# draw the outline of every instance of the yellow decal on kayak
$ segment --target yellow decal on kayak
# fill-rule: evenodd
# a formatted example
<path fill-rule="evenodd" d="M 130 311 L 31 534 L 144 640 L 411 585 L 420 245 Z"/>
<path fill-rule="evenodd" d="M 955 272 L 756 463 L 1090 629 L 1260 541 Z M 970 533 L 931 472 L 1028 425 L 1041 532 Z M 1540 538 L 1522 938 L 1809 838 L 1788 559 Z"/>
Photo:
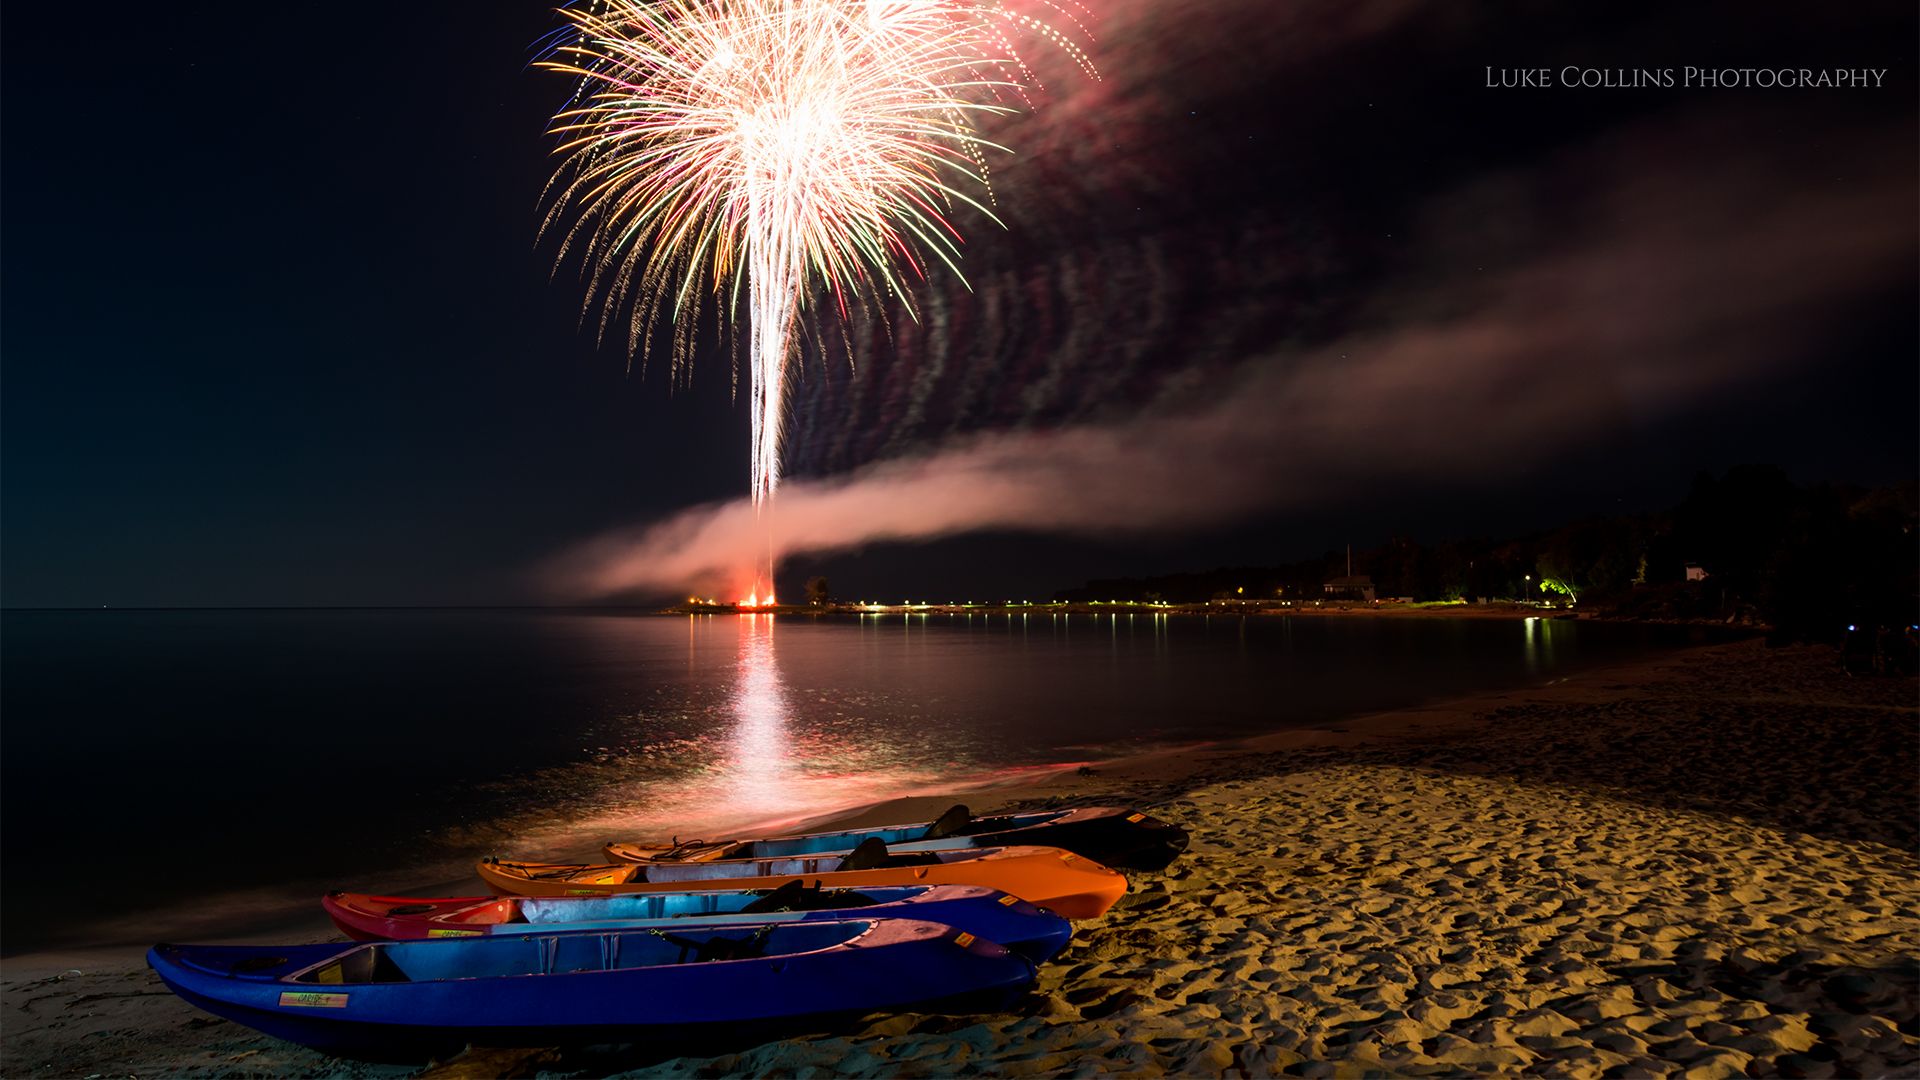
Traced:
<path fill-rule="evenodd" d="M 1136 812 L 1128 816 L 1125 820 L 1130 823 L 1137 823 L 1145 819 L 1145 814 Z"/>
<path fill-rule="evenodd" d="M 1010 894 L 1001 896 L 998 903 L 1004 906 L 1010 906 L 1018 902 L 1019 898 Z"/>
<path fill-rule="evenodd" d="M 594 896 L 601 895 L 600 890 L 588 889 L 569 889 L 565 891 L 565 895 L 574 896 Z"/>
<path fill-rule="evenodd" d="M 282 1006 L 290 1006 L 328 1008 L 346 1008 L 350 995 L 343 993 L 299 992 L 283 992 L 279 995 L 278 1004 Z"/>
<path fill-rule="evenodd" d="M 453 938 L 479 936 L 483 936 L 484 931 L 465 929 L 433 928 L 428 930 L 427 937 L 432 938 Z"/>
<path fill-rule="evenodd" d="M 961 932 L 953 939 L 955 944 L 963 948 L 970 946 L 975 941 L 975 936 L 967 932 Z"/>

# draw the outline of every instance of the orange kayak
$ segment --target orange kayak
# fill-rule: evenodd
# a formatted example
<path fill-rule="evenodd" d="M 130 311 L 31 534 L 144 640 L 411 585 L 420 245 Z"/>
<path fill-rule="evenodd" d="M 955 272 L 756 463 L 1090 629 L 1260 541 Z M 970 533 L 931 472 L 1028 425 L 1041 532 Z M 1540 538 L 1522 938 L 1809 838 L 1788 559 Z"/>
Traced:
<path fill-rule="evenodd" d="M 950 884 L 980 885 L 998 889 L 1072 919 L 1095 918 L 1107 911 L 1126 891 L 1126 878 L 1098 862 L 1052 847 L 977 848 L 891 854 L 876 844 L 845 855 L 644 865 L 627 863 L 598 865 L 529 863 L 486 859 L 477 864 L 480 877 L 498 892 L 527 896 L 570 896 L 699 890 L 773 888 L 796 877 L 823 888 Z"/>

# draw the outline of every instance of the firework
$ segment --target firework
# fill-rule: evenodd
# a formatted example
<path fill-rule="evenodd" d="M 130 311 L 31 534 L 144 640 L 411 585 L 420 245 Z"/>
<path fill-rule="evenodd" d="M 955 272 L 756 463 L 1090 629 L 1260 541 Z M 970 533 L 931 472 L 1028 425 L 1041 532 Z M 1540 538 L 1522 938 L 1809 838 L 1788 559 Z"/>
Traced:
<path fill-rule="evenodd" d="M 550 188 L 546 229 L 562 233 L 560 260 L 577 252 L 588 280 L 588 305 L 599 300 L 601 336 L 624 314 L 628 353 L 644 355 L 662 317 L 673 326 L 673 371 L 685 363 L 700 306 L 710 300 L 730 319 L 745 303 L 752 439 L 752 496 L 759 508 L 779 484 L 785 377 L 803 309 L 817 293 L 845 313 L 850 295 L 906 297 L 906 286 L 935 259 L 955 270 L 960 236 L 948 218 L 962 204 L 986 212 L 987 151 L 1001 149 L 980 136 L 975 121 L 1010 109 L 1032 79 L 1014 44 L 1025 36 L 1051 41 L 1092 74 L 1075 36 L 993 0 L 606 0 L 593 6 L 560 9 L 568 24 L 539 64 L 576 79 L 575 96 L 553 121 L 563 162 Z M 1051 11 L 1077 28 L 1067 11 Z"/>

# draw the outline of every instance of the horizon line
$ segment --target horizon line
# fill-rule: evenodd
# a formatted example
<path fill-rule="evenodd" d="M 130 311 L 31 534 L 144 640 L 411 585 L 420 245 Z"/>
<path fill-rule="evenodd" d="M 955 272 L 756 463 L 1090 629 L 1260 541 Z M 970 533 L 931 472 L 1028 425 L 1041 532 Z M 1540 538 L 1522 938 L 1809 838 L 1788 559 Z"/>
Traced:
<path fill-rule="evenodd" d="M 268 604 L 249 605 L 237 604 L 203 605 L 178 604 L 140 605 L 0 605 L 0 612 L 193 611 L 349 611 L 394 610 L 428 611 L 435 610 L 660 610 L 660 605 L 633 603 L 603 604 L 503 604 L 340 604 L 336 605 Z"/>

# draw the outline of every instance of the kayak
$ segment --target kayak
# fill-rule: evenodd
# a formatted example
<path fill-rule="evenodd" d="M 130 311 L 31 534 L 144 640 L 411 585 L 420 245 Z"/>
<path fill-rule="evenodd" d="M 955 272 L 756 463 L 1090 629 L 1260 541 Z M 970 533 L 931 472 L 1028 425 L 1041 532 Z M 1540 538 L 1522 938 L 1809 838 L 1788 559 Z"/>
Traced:
<path fill-rule="evenodd" d="M 641 1042 L 670 1054 L 673 1048 L 756 1041 L 812 1030 L 876 1011 L 994 1011 L 1009 1005 L 1035 979 L 1032 963 L 991 941 L 945 925 L 905 919 L 851 920 L 746 926 L 496 936 L 427 941 L 276 946 L 155 945 L 147 961 L 171 990 L 197 1007 L 274 1036 L 336 1055 L 408 1063 L 456 1052 L 466 1045 L 547 1046 L 584 1043 Z"/>
<path fill-rule="evenodd" d="M 1003 945 L 1039 965 L 1065 947 L 1072 931 L 1066 919 L 996 889 L 967 885 L 895 886 L 860 890 L 808 888 L 797 878 L 773 890 L 693 890 L 669 893 L 558 897 L 486 897 L 440 898 L 387 897 L 340 892 L 328 893 L 321 902 L 337 928 L 359 940 L 407 940 L 698 925 L 703 927 L 880 918 L 905 918 L 942 923 Z"/>
<path fill-rule="evenodd" d="M 1112 867 L 1158 870 L 1187 849 L 1189 838 L 1184 829 L 1127 807 L 1093 807 L 973 817 L 965 806 L 956 805 L 934 821 L 852 830 L 764 838 L 715 841 L 693 840 L 668 844 L 610 843 L 603 849 L 611 861 L 645 863 L 791 857 L 849 851 L 868 839 L 878 839 L 895 851 L 951 850 L 970 847 L 1047 846 L 1062 848 Z"/>
<path fill-rule="evenodd" d="M 877 840 L 870 840 L 851 853 L 810 857 L 653 864 L 551 864 L 483 859 L 477 866 L 480 877 L 495 891 L 525 896 L 564 896 L 671 892 L 704 889 L 773 889 L 796 876 L 822 888 L 865 888 L 892 885 L 970 884 L 998 889 L 1072 919 L 1098 918 L 1125 893 L 1126 878 L 1093 860 L 1050 847 L 1020 847 L 893 853 Z"/>

